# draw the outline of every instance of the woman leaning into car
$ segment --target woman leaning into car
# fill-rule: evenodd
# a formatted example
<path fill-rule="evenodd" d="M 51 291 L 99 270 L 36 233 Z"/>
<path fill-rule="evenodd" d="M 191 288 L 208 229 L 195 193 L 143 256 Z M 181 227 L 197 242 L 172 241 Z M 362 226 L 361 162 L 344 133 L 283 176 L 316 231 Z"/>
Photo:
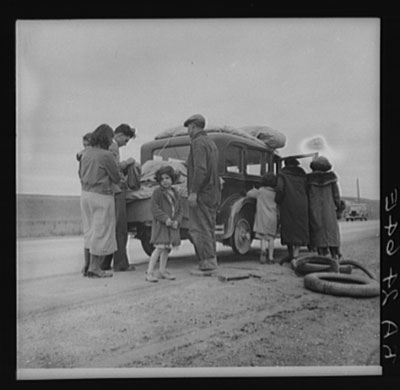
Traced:
<path fill-rule="evenodd" d="M 115 207 L 112 183 L 118 184 L 120 180 L 119 170 L 112 153 L 108 149 L 111 143 L 114 134 L 112 128 L 105 124 L 101 124 L 92 134 L 91 143 L 92 147 L 85 150 L 80 161 L 79 174 L 82 189 L 81 196 L 81 207 L 84 237 L 84 246 L 85 250 L 90 252 L 90 261 L 85 261 L 83 272 L 85 276 L 101 278 L 112 276 L 112 274 L 101 270 L 100 266 L 105 256 L 113 253 L 117 250 L 117 246 L 115 234 Z"/>

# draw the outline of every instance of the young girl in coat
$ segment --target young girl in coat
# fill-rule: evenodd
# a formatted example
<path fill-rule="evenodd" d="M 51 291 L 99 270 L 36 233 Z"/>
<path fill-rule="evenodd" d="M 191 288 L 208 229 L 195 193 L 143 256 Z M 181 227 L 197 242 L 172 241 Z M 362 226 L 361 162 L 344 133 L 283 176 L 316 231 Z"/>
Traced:
<path fill-rule="evenodd" d="M 163 279 L 175 280 L 175 276 L 168 272 L 166 268 L 168 257 L 171 249 L 176 248 L 180 245 L 180 230 L 179 230 L 183 215 L 183 210 L 180 195 L 172 186 L 176 181 L 178 177 L 174 170 L 171 166 L 163 166 L 155 173 L 156 181 L 161 185 L 154 190 L 152 197 L 152 209 L 153 217 L 150 244 L 151 242 L 155 248 L 151 255 L 146 276 L 146 280 L 150 282 L 157 282 L 158 278 L 154 273 L 154 268 L 159 258 L 160 260 L 159 277 Z"/>
<path fill-rule="evenodd" d="M 277 235 L 277 205 L 275 201 L 275 190 L 277 179 L 273 173 L 266 173 L 263 177 L 261 187 L 258 189 L 254 188 L 247 193 L 247 196 L 256 199 L 256 211 L 254 225 L 254 229 L 256 238 L 260 239 L 261 245 L 260 263 L 264 264 L 266 263 L 271 264 L 273 263 L 274 247 L 274 241 Z M 267 258 L 267 244 L 268 246 L 268 261 Z"/>

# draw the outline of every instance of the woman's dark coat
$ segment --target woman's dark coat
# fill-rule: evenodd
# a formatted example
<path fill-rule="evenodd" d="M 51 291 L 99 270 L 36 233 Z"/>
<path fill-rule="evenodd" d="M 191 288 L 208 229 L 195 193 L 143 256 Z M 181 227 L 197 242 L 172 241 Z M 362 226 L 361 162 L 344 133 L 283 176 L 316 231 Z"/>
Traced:
<path fill-rule="evenodd" d="M 281 228 L 280 232 L 281 236 L 281 243 L 284 245 L 291 245 L 304 246 L 309 244 L 309 228 L 308 203 L 306 173 L 301 167 L 295 166 L 285 166 L 280 172 L 277 177 L 276 196 L 275 200 L 279 207 Z"/>
<path fill-rule="evenodd" d="M 166 226 L 165 222 L 169 219 L 178 221 L 179 226 L 181 225 L 183 214 L 183 210 L 181 198 L 177 191 L 172 187 L 175 197 L 174 205 L 175 211 L 173 212 L 172 205 L 164 188 L 160 186 L 154 190 L 152 197 L 152 210 L 153 218 L 150 243 L 155 244 L 171 244 L 174 246 L 180 245 L 181 240 L 179 227 L 176 229 Z"/>
<path fill-rule="evenodd" d="M 310 245 L 315 248 L 320 247 L 340 247 L 340 235 L 336 211 L 340 206 L 340 194 L 337 182 L 338 180 L 334 172 L 313 171 L 307 175 L 307 179 L 309 199 L 310 236 Z"/>

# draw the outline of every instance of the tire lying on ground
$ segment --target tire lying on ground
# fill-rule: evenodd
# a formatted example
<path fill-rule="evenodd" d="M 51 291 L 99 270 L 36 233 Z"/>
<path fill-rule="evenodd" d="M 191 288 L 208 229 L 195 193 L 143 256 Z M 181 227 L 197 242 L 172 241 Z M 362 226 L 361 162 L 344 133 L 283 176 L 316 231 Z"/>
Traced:
<path fill-rule="evenodd" d="M 317 292 L 338 296 L 363 297 L 363 298 L 370 297 L 374 297 L 380 295 L 380 287 L 378 282 L 373 279 L 360 276 L 328 272 L 318 272 L 316 273 L 310 273 L 304 277 L 304 286 L 308 289 Z"/>
<path fill-rule="evenodd" d="M 360 269 L 361 270 L 371 278 L 377 280 L 376 276 L 359 262 L 354 260 L 342 260 L 340 263 L 341 266 L 349 265 Z"/>
<path fill-rule="evenodd" d="M 303 275 L 316 272 L 326 272 L 331 271 L 336 272 L 340 271 L 338 268 L 338 263 L 330 257 L 312 255 L 312 256 L 306 255 L 308 256 L 303 256 L 292 260 L 291 264 L 293 269 L 297 273 L 295 274 Z"/>

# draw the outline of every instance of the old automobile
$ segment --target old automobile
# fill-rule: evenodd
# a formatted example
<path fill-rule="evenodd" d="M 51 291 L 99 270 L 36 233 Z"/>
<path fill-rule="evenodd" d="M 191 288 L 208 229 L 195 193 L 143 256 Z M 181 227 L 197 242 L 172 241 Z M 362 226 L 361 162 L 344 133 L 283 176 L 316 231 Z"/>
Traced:
<path fill-rule="evenodd" d="M 244 136 L 243 132 L 225 131 L 219 129 L 214 131 L 209 129 L 207 135 L 213 139 L 219 150 L 219 163 L 218 167 L 222 189 L 222 195 L 220 204 L 217 214 L 216 239 L 223 244 L 231 247 L 235 253 L 246 254 L 250 248 L 254 237 L 253 226 L 256 209 L 255 200 L 245 196 L 247 191 L 254 187 L 258 188 L 261 183 L 261 176 L 266 172 L 278 172 L 284 159 L 280 157 L 277 150 L 270 147 L 264 142 L 252 136 Z M 184 170 L 190 147 L 190 137 L 183 131 L 177 136 L 168 136 L 145 143 L 141 148 L 141 163 L 143 168 L 151 162 L 160 161 L 181 164 Z M 153 248 L 149 241 L 150 239 L 152 217 L 151 212 L 151 202 L 148 195 L 141 199 L 133 199 L 127 202 L 128 229 L 135 238 L 140 239 L 145 252 L 150 255 Z M 183 197 L 185 213 L 180 229 L 181 239 L 190 239 L 188 228 L 188 215 L 186 197 Z M 295 156 L 302 157 L 313 156 L 314 154 Z"/>

